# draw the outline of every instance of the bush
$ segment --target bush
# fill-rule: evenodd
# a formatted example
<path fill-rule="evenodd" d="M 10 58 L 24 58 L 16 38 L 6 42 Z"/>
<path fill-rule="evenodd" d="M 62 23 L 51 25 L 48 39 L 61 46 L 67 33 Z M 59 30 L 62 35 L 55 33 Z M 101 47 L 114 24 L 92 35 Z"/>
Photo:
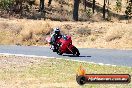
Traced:
<path fill-rule="evenodd" d="M 77 30 L 77 34 L 79 34 L 81 36 L 89 36 L 91 34 L 91 30 L 89 29 L 82 28 Z"/>
<path fill-rule="evenodd" d="M 111 27 L 107 32 L 105 38 L 106 42 L 108 42 L 121 39 L 127 31 L 126 29 L 122 29 L 122 26 L 119 27 L 117 26 L 115 27 Z"/>
<path fill-rule="evenodd" d="M 122 2 L 121 4 L 122 0 L 117 0 L 116 2 L 115 11 L 117 11 L 117 13 L 121 11 L 122 7 Z"/>
<path fill-rule="evenodd" d="M 92 16 L 92 10 L 90 9 L 89 8 L 86 12 L 87 16 L 90 17 Z"/>
<path fill-rule="evenodd" d="M 4 9 L 5 10 L 9 9 L 12 4 L 13 4 L 14 0 L 0 0 L 0 9 Z"/>
<path fill-rule="evenodd" d="M 127 8 L 126 6 L 126 10 L 125 13 L 128 18 L 130 18 L 132 13 L 132 2 L 129 2 Z"/>

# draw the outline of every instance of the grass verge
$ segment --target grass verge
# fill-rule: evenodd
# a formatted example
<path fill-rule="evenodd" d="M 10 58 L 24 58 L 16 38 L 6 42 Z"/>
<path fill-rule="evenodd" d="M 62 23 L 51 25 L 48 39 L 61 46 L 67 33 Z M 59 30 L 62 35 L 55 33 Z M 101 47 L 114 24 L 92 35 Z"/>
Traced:
<path fill-rule="evenodd" d="M 87 73 L 104 74 L 108 74 L 106 73 L 113 74 L 120 74 L 118 73 L 125 74 L 123 73 L 132 75 L 132 68 L 115 66 L 107 66 L 81 62 L 69 61 L 70 60 L 57 59 L 35 58 L 24 57 L 6 56 L 0 56 L 0 87 L 5 88 L 10 88 L 8 87 L 17 88 L 48 88 L 46 87 L 55 88 L 57 87 L 61 88 L 68 87 L 72 88 L 76 88 L 80 87 L 78 84 L 77 84 L 75 79 L 77 70 L 81 64 L 84 68 L 85 68 Z M 83 88 L 107 88 L 105 87 L 112 88 L 131 88 L 132 86 L 132 82 L 129 84 L 87 84 L 83 86 L 80 86 Z"/>

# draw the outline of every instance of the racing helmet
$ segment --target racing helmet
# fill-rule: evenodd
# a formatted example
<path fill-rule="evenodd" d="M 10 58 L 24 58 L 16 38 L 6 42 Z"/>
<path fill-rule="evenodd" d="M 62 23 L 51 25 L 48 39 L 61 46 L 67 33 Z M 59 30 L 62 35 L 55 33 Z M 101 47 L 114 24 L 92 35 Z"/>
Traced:
<path fill-rule="evenodd" d="M 58 28 L 54 28 L 54 33 L 56 34 L 60 34 L 60 29 Z"/>

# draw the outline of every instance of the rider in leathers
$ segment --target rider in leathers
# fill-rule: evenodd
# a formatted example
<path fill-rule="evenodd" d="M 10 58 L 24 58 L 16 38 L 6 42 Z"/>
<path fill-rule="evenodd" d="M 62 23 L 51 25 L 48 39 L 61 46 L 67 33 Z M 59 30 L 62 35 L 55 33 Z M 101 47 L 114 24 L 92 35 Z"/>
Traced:
<path fill-rule="evenodd" d="M 56 41 L 57 39 L 62 37 L 61 32 L 60 34 L 60 29 L 58 28 L 54 28 L 53 35 L 52 33 L 50 43 L 53 47 L 52 48 L 54 52 L 57 50 L 57 46 Z"/>

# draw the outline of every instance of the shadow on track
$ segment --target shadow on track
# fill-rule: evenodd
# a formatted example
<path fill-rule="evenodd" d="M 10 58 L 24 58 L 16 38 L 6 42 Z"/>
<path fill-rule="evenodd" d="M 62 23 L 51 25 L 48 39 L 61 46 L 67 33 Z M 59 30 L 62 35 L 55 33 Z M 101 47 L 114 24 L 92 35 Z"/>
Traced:
<path fill-rule="evenodd" d="M 62 56 L 74 57 L 78 57 L 78 56 L 70 55 L 64 55 Z M 80 57 L 92 57 L 90 56 L 79 56 Z"/>

